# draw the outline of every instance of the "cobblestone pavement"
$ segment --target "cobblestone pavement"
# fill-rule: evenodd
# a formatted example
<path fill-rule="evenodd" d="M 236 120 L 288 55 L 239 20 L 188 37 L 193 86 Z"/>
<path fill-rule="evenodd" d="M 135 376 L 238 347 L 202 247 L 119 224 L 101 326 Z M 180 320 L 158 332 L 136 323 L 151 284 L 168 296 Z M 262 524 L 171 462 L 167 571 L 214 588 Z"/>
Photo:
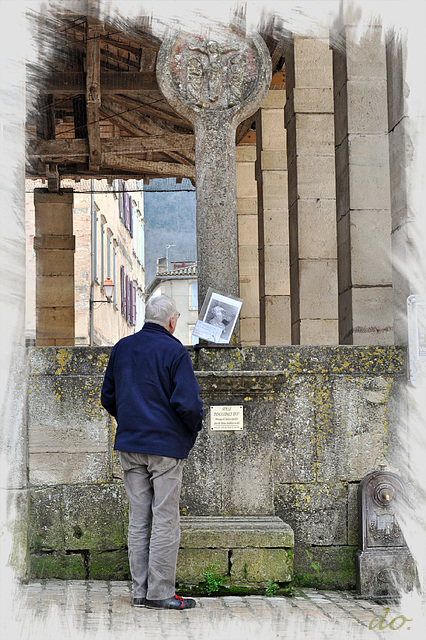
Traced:
<path fill-rule="evenodd" d="M 14 605 L 9 615 L 7 632 L 3 635 L 5 620 L 1 636 L 7 640 L 76 640 L 84 639 L 109 640 L 156 640 L 171 639 L 206 640 L 297 639 L 330 640 L 360 639 L 364 640 L 388 637 L 417 639 L 424 636 L 426 627 L 422 604 L 413 598 L 396 605 L 380 604 L 357 598 L 355 592 L 308 589 L 296 589 L 293 598 L 254 596 L 197 598 L 198 607 L 182 612 L 131 607 L 131 584 L 126 582 L 70 581 L 47 581 L 18 586 L 13 596 Z"/>

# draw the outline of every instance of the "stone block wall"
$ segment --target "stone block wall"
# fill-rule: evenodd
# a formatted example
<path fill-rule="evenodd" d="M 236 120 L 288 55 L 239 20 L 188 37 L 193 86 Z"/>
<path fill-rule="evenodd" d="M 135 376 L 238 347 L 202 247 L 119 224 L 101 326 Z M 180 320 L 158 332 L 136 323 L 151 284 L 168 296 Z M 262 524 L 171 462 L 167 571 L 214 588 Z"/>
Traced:
<path fill-rule="evenodd" d="M 339 305 L 340 331 L 339 342 L 345 344 L 394 344 L 394 330 L 392 317 L 389 311 L 393 306 L 393 289 L 391 231 L 391 183 L 389 169 L 389 147 L 387 101 L 387 75 L 386 52 L 380 25 L 369 25 L 359 42 L 356 24 L 348 17 L 340 29 L 340 39 L 346 46 L 333 48 L 336 163 L 337 227 L 339 265 Z M 407 341 L 398 336 L 397 344 L 403 344 Z"/>
<path fill-rule="evenodd" d="M 294 576 L 299 584 L 355 587 L 355 553 L 357 549 L 357 515 L 356 492 L 360 479 L 383 463 L 396 472 L 406 463 L 401 457 L 405 408 L 405 349 L 397 347 L 238 347 L 190 348 L 190 352 L 205 402 L 205 424 L 185 467 L 181 506 L 182 516 L 278 516 L 294 530 Z M 115 423 L 100 406 L 99 395 L 110 348 L 48 348 L 29 348 L 29 392 L 28 397 L 29 477 L 31 497 L 31 574 L 36 577 L 125 579 L 129 576 L 126 553 L 127 503 L 119 466 L 112 450 Z M 243 405 L 244 431 L 222 432 L 210 430 L 210 405 Z"/>

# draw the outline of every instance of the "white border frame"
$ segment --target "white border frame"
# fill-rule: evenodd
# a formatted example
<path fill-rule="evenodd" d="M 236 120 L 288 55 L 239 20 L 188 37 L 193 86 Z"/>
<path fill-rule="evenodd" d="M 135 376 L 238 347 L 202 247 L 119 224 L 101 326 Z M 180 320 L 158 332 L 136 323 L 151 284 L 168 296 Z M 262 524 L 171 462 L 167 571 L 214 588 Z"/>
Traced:
<path fill-rule="evenodd" d="M 417 387 L 420 378 L 426 374 L 426 348 L 425 337 L 420 338 L 421 327 L 426 327 L 426 300 L 420 296 L 416 295 L 412 295 L 407 298 L 407 316 L 408 338 L 409 379 L 410 383 Z"/>

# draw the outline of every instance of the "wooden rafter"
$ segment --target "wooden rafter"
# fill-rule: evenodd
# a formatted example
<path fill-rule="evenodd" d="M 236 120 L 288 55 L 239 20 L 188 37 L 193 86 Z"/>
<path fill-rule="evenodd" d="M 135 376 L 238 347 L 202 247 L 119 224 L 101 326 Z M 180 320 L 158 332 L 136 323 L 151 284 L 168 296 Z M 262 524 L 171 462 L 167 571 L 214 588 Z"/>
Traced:
<path fill-rule="evenodd" d="M 244 138 L 249 132 L 252 128 L 255 122 L 255 118 L 256 117 L 252 116 L 246 120 L 242 123 L 241 124 L 237 131 L 236 138 L 236 144 L 238 145 Z"/>
<path fill-rule="evenodd" d="M 116 114 L 118 120 L 124 121 L 135 127 L 133 132 L 137 135 L 148 134 L 158 135 L 164 132 L 164 127 L 147 119 L 140 111 L 139 103 L 134 104 L 128 101 L 112 99 L 108 98 L 103 100 L 102 105 L 102 109 L 109 110 L 111 114 Z M 139 129 L 139 134 L 135 132 Z"/>
<path fill-rule="evenodd" d="M 100 165 L 101 151 L 99 113 L 99 109 L 101 102 L 100 67 L 100 54 L 99 25 L 94 19 L 88 16 L 87 23 L 87 45 L 86 64 L 87 68 L 86 75 L 86 98 L 87 120 L 87 130 L 89 145 L 89 170 L 98 170 Z"/>
<path fill-rule="evenodd" d="M 149 135 L 162 136 L 166 133 L 163 127 L 158 124 L 144 118 L 135 111 L 129 111 L 121 115 L 116 114 L 113 118 L 117 123 L 125 128 L 133 135 Z M 184 156 L 180 155 L 169 149 L 163 151 L 168 155 L 170 159 L 192 167 L 195 163 L 195 156 L 191 150 L 185 151 Z M 102 103 L 102 110 L 106 113 L 119 113 L 119 109 L 122 109 L 123 105 L 129 103 L 121 101 L 113 101 L 109 100 Z"/>
<path fill-rule="evenodd" d="M 54 101 L 52 93 L 45 96 L 40 96 L 38 102 L 39 116 L 36 129 L 38 138 L 51 139 L 55 139 L 55 124 Z"/>
<path fill-rule="evenodd" d="M 140 49 L 141 45 L 145 49 L 151 48 L 158 52 L 161 42 L 153 36 L 149 38 L 145 37 L 141 34 L 138 36 L 137 32 L 132 34 L 135 38 L 138 46 L 133 45 L 128 42 L 123 42 L 123 38 L 118 34 L 113 31 L 113 25 L 109 31 L 107 26 L 106 31 L 100 34 L 101 45 L 102 49 L 106 46 L 112 46 L 132 54 L 136 57 L 139 57 Z M 84 24 L 74 24 L 71 28 L 80 34 L 85 35 Z"/>
<path fill-rule="evenodd" d="M 101 108 L 102 113 L 115 123 L 122 129 L 132 136 L 141 136 L 145 135 L 149 132 L 146 127 L 143 129 L 145 122 L 140 116 L 138 116 L 131 112 L 122 109 L 112 108 L 111 107 L 110 103 L 104 100 L 102 103 Z"/>
<path fill-rule="evenodd" d="M 157 55 L 157 51 L 152 49 L 142 49 L 140 60 L 140 71 L 151 72 L 155 71 L 155 67 Z"/>
<path fill-rule="evenodd" d="M 120 95 L 114 97 L 114 104 L 130 106 L 132 111 L 141 114 L 148 115 L 154 117 L 156 117 L 174 124 L 182 126 L 182 119 L 174 113 L 171 112 L 158 107 L 153 107 L 152 104 L 148 104 L 140 100 L 139 101 L 129 97 Z"/>
<path fill-rule="evenodd" d="M 156 78 L 155 73 L 151 72 L 130 72 L 100 71 L 100 85 L 102 94 L 111 94 L 155 92 L 160 92 Z M 54 72 L 47 77 L 40 89 L 40 94 L 54 94 L 60 96 L 83 94 L 86 92 L 86 74 L 82 72 L 74 72 Z"/>
<path fill-rule="evenodd" d="M 118 155 L 136 155 L 150 152 L 175 152 L 186 156 L 194 150 L 194 136 L 189 134 L 176 134 L 164 132 L 160 135 L 154 135 L 135 137 L 126 137 L 118 139 L 101 139 L 101 146 L 102 152 L 114 153 Z M 32 141 L 29 145 L 28 154 L 29 158 L 38 158 L 46 162 L 59 162 L 66 159 L 71 160 L 88 156 L 89 152 L 88 141 L 83 139 L 58 139 L 56 140 L 48 140 Z"/>
<path fill-rule="evenodd" d="M 271 55 L 271 59 L 272 67 L 273 72 L 277 70 L 277 66 L 284 53 L 286 48 L 288 45 L 288 38 L 282 38 L 275 47 Z"/>
<path fill-rule="evenodd" d="M 50 188 L 59 188 L 61 177 L 131 176 L 147 178 L 165 176 L 194 179 L 195 164 L 194 135 L 192 126 L 172 109 L 160 91 L 155 74 L 156 59 L 162 41 L 152 34 L 149 17 L 136 26 L 121 19 L 99 22 L 99 0 L 84 0 L 87 10 L 77 17 L 72 15 L 51 16 L 41 24 L 47 39 L 54 39 L 52 62 L 42 69 L 35 66 L 30 70 L 40 96 L 40 106 L 37 117 L 28 119 L 27 128 L 29 138 L 27 171 L 30 176 L 48 177 Z"/>
<path fill-rule="evenodd" d="M 115 153 L 102 153 L 102 165 L 108 167 L 132 173 L 145 173 L 155 175 L 173 177 L 186 177 L 191 179 L 195 179 L 195 167 L 174 163 L 156 162 L 140 160 L 132 157 L 118 156 Z"/>

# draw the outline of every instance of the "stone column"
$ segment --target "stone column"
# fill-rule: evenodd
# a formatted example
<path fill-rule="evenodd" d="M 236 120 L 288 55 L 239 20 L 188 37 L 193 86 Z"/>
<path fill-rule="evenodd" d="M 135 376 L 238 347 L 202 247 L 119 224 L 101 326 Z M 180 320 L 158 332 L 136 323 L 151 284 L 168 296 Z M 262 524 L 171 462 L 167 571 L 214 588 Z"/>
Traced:
<path fill-rule="evenodd" d="M 416 205 L 411 201 L 410 176 L 409 172 L 413 165 L 415 156 L 412 152 L 412 140 L 416 140 L 417 149 L 425 148 L 419 143 L 421 130 L 419 113 L 409 114 L 405 86 L 404 70 L 407 65 L 407 44 L 394 32 L 388 32 L 386 52 L 388 104 L 388 123 L 390 174 L 392 232 L 393 273 L 394 329 L 394 340 L 397 345 L 406 345 L 408 340 L 407 325 L 407 297 L 418 292 L 418 283 L 413 272 L 402 269 L 401 266 L 419 264 L 412 253 L 420 238 L 415 222 Z M 410 99 L 414 88 L 410 86 Z"/>
<path fill-rule="evenodd" d="M 260 343 L 267 345 L 291 345 L 290 281 L 289 256 L 288 182 L 287 169 L 287 155 L 286 132 L 284 126 L 284 108 L 286 96 L 284 90 L 270 90 L 260 108 L 256 124 L 256 138 L 257 150 L 256 177 L 258 188 L 259 254 L 260 272 Z"/>
<path fill-rule="evenodd" d="M 337 242 L 336 237 L 336 199 L 335 178 L 332 58 L 327 31 L 316 38 L 295 37 L 285 56 L 287 84 L 287 101 L 285 109 L 285 125 L 287 129 L 290 233 L 290 278 L 291 290 L 292 344 L 338 344 Z"/>
<path fill-rule="evenodd" d="M 259 322 L 259 279 L 258 246 L 257 190 L 255 176 L 256 144 L 245 144 L 237 146 L 236 150 L 237 200 L 238 238 L 239 295 L 244 301 L 240 314 L 240 333 L 241 343 L 247 345 L 259 345 L 260 341 Z"/>
<path fill-rule="evenodd" d="M 35 207 L 35 227 L 34 248 L 36 252 L 36 309 L 37 315 L 36 346 L 75 346 L 74 269 L 75 236 L 73 234 L 73 189 L 64 189 L 61 193 L 50 192 L 46 189 L 36 189 L 34 193 Z"/>
<path fill-rule="evenodd" d="M 340 325 L 340 343 L 358 345 L 393 344 L 393 313 L 389 155 L 386 66 L 386 54 L 380 25 L 367 26 L 359 40 L 359 25 L 354 23 L 342 26 L 340 39 L 334 50 L 335 94 L 336 173 L 338 200 L 339 309 Z"/>
<path fill-rule="evenodd" d="M 238 276 L 235 133 L 237 125 L 256 110 L 262 101 L 269 86 L 271 75 L 271 60 L 265 44 L 258 34 L 249 39 L 235 29 L 218 27 L 211 37 L 204 39 L 200 36 L 185 34 L 171 36 L 164 41 L 159 52 L 157 62 L 157 77 L 160 88 L 170 104 L 193 124 L 195 133 L 197 205 L 197 246 L 199 281 L 199 304 L 203 301 L 209 286 L 225 294 L 239 295 Z"/>

